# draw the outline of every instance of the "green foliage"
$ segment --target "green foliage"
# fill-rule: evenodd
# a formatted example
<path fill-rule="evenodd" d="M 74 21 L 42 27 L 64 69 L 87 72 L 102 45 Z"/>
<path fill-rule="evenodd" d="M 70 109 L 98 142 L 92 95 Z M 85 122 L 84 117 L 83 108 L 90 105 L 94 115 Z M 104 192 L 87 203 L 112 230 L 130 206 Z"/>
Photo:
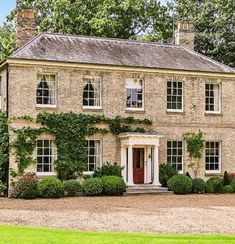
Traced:
<path fill-rule="evenodd" d="M 70 179 L 72 180 L 69 180 L 65 182 L 64 183 L 64 190 L 66 195 L 69 196 L 77 196 L 82 190 L 81 184 L 76 180 Z"/>
<path fill-rule="evenodd" d="M 7 170 L 9 159 L 9 145 L 8 126 L 8 120 L 5 113 L 0 112 L 0 182 L 6 183 L 7 177 Z"/>
<path fill-rule="evenodd" d="M 178 174 L 177 170 L 173 167 L 172 166 L 170 163 L 165 163 L 167 164 L 160 164 L 159 169 L 159 178 L 160 182 L 163 187 L 167 187 L 167 181 L 173 176 Z"/>
<path fill-rule="evenodd" d="M 234 4 L 234 0 L 209 0 L 205 1 L 199 0 L 175 0 L 176 10 L 176 18 L 181 19 L 189 19 L 193 21 L 195 32 L 196 33 L 195 40 L 195 50 L 212 58 L 228 65 L 235 68 L 235 58 L 234 54 L 235 46 L 235 33 Z"/>
<path fill-rule="evenodd" d="M 4 192 L 6 189 L 7 191 L 7 187 L 6 184 L 0 182 L 0 194 Z"/>
<path fill-rule="evenodd" d="M 223 189 L 224 193 L 233 193 L 233 187 L 230 185 L 225 185 Z"/>
<path fill-rule="evenodd" d="M 38 194 L 37 190 L 36 190 L 32 188 L 28 188 L 24 190 L 21 197 L 24 199 L 36 199 L 38 195 Z"/>
<path fill-rule="evenodd" d="M 229 185 L 230 185 L 230 184 L 232 180 L 227 171 L 225 171 L 223 177 L 223 184 L 224 186 Z"/>
<path fill-rule="evenodd" d="M 15 40 L 16 42 L 15 34 L 14 25 L 10 23 L 4 23 L 2 27 L 0 27 L 0 61 L 5 59 L 8 56 L 14 52 L 15 48 Z"/>
<path fill-rule="evenodd" d="M 216 176 L 212 177 L 208 180 L 207 180 L 206 184 L 207 186 L 206 188 L 208 193 L 219 193 L 223 193 L 223 180 L 219 177 Z M 209 192 L 208 190 L 209 188 Z M 212 188 L 212 192 L 211 191 Z"/>
<path fill-rule="evenodd" d="M 103 176 L 117 176 L 122 177 L 122 170 L 125 168 L 118 165 L 116 164 L 118 163 L 111 164 L 113 163 L 107 162 L 100 168 L 95 170 L 93 176 L 93 177 L 97 177 L 101 178 Z"/>
<path fill-rule="evenodd" d="M 191 180 L 192 178 L 189 173 L 190 172 L 186 172 L 186 176 L 188 176 Z"/>
<path fill-rule="evenodd" d="M 63 196 L 64 194 L 64 187 L 62 182 L 58 179 L 54 177 L 48 177 L 50 178 L 45 178 L 39 181 L 37 185 L 37 190 L 40 196 L 44 198 L 59 198 Z"/>
<path fill-rule="evenodd" d="M 103 184 L 101 179 L 99 178 L 90 178 L 86 180 L 85 180 L 83 184 L 82 185 L 83 192 L 88 196 L 101 195 L 103 188 Z"/>
<path fill-rule="evenodd" d="M 200 178 L 195 178 L 193 179 L 192 180 L 192 192 L 195 193 L 205 193 L 206 189 L 206 184 L 204 180 Z"/>
<path fill-rule="evenodd" d="M 122 195 L 126 188 L 126 185 L 124 181 L 121 177 L 117 176 L 103 176 L 101 179 L 103 183 L 103 189 L 102 193 L 105 195 Z"/>
<path fill-rule="evenodd" d="M 33 174 L 29 173 L 24 175 L 23 175 L 19 177 L 17 181 L 14 183 L 13 187 L 13 191 L 11 196 L 17 198 L 21 198 L 24 191 L 28 189 L 32 189 L 36 190 L 37 186 L 37 181 L 38 183 L 36 176 Z"/>
<path fill-rule="evenodd" d="M 16 149 L 18 170 L 15 175 L 23 174 L 25 169 L 31 164 L 35 163 L 32 154 L 36 146 L 37 136 L 43 133 L 48 133 L 55 136 L 55 141 L 57 148 L 57 160 L 54 162 L 56 170 L 58 174 L 58 178 L 62 180 L 76 179 L 85 169 L 87 159 L 86 142 L 86 138 L 97 133 L 103 134 L 110 132 L 115 135 L 122 132 L 139 131 L 138 127 L 134 128 L 129 124 L 142 124 L 149 125 L 153 122 L 147 119 L 142 120 L 131 117 L 123 118 L 117 115 L 114 119 L 107 118 L 103 115 L 95 115 L 77 114 L 72 112 L 66 113 L 49 113 L 45 112 L 43 113 L 39 113 L 37 117 L 37 122 L 41 124 L 43 127 L 38 129 L 36 128 L 25 127 L 21 129 L 12 129 L 17 136 L 16 140 L 11 145 Z M 108 125 L 109 129 L 100 128 L 97 126 L 101 123 L 104 123 Z M 28 122 L 29 117 L 24 115 Z M 141 131 L 145 131 L 142 127 Z M 115 168 L 117 171 L 118 167 Z"/>
<path fill-rule="evenodd" d="M 18 169 L 18 171 L 17 175 L 21 175 L 23 174 L 25 169 L 30 165 L 37 162 L 33 159 L 32 155 L 34 150 L 36 146 L 36 142 L 37 136 L 41 134 L 42 130 L 41 129 L 26 127 L 24 127 L 20 129 L 12 129 L 13 131 L 17 136 L 16 140 L 10 145 L 16 149 L 16 161 Z"/>
<path fill-rule="evenodd" d="M 189 194 L 192 190 L 192 182 L 190 178 L 184 175 L 176 175 L 169 179 L 167 183 L 169 190 L 171 190 L 176 194 Z"/>
<path fill-rule="evenodd" d="M 230 184 L 233 188 L 233 192 L 235 192 L 235 179 L 233 180 L 232 181 Z"/>

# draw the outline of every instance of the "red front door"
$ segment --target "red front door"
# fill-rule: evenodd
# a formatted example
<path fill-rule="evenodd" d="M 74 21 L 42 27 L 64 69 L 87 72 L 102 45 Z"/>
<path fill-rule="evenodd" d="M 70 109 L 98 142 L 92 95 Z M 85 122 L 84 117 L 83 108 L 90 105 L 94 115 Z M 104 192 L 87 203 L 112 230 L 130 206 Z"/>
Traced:
<path fill-rule="evenodd" d="M 133 148 L 133 174 L 134 184 L 143 184 L 144 182 L 144 150 L 145 152 L 144 148 Z"/>

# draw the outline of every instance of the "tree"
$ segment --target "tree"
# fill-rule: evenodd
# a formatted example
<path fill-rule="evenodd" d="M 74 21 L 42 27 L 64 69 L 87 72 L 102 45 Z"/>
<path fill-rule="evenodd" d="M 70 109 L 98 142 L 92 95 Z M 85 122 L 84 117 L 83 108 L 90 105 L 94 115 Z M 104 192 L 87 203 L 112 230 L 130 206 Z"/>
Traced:
<path fill-rule="evenodd" d="M 0 27 L 0 61 L 4 59 L 12 53 L 15 49 L 15 33 L 13 25 L 9 23 L 4 23 L 3 27 Z"/>
<path fill-rule="evenodd" d="M 195 39 L 195 50 L 203 54 L 221 62 L 235 68 L 235 7 L 234 0 L 175 0 L 175 14 L 177 19 L 188 19 L 193 21 L 195 29 L 196 34 Z"/>

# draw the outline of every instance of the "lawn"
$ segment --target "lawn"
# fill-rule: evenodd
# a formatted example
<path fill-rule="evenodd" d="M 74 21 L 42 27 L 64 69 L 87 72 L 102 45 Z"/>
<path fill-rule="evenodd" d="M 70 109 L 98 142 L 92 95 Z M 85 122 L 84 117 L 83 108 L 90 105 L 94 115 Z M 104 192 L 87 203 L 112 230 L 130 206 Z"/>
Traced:
<path fill-rule="evenodd" d="M 158 234 L 160 235 L 148 234 L 140 234 L 118 233 L 104 233 L 71 231 L 63 230 L 59 230 L 40 228 L 21 227 L 9 226 L 0 226 L 0 243 L 12 243 L 16 244 L 21 243 L 27 244 L 28 243 L 32 244 L 37 243 L 59 243 L 63 244 L 68 243 L 113 243 L 111 244 L 118 243 L 139 243 L 181 243 L 179 244 L 188 243 L 235 243 L 235 236 L 209 235 L 166 235 Z"/>

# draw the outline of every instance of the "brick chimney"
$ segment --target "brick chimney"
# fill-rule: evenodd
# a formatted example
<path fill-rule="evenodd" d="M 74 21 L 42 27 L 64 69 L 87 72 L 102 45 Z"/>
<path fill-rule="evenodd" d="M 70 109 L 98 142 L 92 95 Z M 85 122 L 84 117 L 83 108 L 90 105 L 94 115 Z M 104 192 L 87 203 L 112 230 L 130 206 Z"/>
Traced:
<path fill-rule="evenodd" d="M 194 49 L 194 39 L 195 35 L 192 22 L 191 21 L 183 20 L 185 21 L 180 21 L 179 20 L 177 29 L 175 32 L 175 44 L 180 45 L 187 47 L 191 49 Z"/>
<path fill-rule="evenodd" d="M 18 9 L 17 14 L 16 33 L 16 45 L 17 49 L 21 47 L 25 44 L 30 40 L 35 37 L 36 31 L 35 33 L 36 27 L 35 18 L 35 14 L 34 10 L 30 9 L 22 9 L 24 10 Z"/>

